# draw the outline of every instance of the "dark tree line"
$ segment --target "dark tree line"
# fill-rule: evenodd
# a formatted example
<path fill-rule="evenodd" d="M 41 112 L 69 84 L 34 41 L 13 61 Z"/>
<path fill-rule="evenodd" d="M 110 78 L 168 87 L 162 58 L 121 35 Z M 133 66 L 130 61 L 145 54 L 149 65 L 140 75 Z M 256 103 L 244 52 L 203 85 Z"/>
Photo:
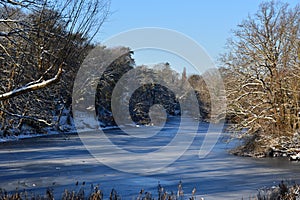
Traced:
<path fill-rule="evenodd" d="M 130 99 L 129 106 L 129 110 L 132 119 L 135 123 L 140 124 L 148 124 L 153 123 L 149 114 L 151 106 L 157 105 L 161 105 L 163 110 L 165 108 L 167 114 L 175 116 L 180 114 L 180 104 L 176 98 L 175 94 L 166 87 L 158 84 L 145 84 L 133 93 Z"/>

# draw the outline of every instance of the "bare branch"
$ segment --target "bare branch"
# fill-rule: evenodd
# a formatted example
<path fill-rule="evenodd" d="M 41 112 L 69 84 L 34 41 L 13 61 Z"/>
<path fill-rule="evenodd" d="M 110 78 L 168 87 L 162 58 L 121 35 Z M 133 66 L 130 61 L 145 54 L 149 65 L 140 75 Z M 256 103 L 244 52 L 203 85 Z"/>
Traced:
<path fill-rule="evenodd" d="M 7 111 L 1 108 L 0 107 L 0 111 L 1 111 L 11 116 L 21 119 L 27 119 L 39 122 L 44 124 L 48 126 L 52 126 L 55 125 L 46 121 L 46 120 L 35 117 L 30 116 L 26 116 L 13 113 Z"/>

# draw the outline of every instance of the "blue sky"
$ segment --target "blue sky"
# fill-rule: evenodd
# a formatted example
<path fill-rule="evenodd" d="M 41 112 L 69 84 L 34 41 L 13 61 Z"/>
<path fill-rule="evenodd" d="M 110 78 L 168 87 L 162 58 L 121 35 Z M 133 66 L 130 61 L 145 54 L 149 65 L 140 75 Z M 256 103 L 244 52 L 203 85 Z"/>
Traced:
<path fill-rule="evenodd" d="M 130 29 L 146 27 L 155 27 L 166 28 L 178 31 L 190 37 L 202 46 L 215 62 L 220 53 L 224 52 L 224 48 L 226 41 L 231 35 L 230 31 L 236 27 L 241 21 L 258 10 L 259 4 L 263 1 L 255 0 L 185 0 L 150 0 L 112 0 L 111 5 L 111 15 L 103 26 L 99 35 L 96 40 L 100 42 L 116 34 Z M 297 4 L 297 0 L 286 1 L 293 6 Z M 157 59 L 152 62 L 158 61 Z"/>

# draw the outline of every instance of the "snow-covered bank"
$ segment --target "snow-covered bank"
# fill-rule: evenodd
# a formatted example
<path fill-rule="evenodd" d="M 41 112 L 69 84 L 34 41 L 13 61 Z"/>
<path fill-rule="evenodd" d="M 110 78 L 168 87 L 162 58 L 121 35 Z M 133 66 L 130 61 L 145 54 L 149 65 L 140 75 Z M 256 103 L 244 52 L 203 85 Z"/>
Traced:
<path fill-rule="evenodd" d="M 68 109 L 63 109 L 62 114 L 59 118 L 59 120 L 57 116 L 53 119 L 59 121 L 59 125 L 55 127 L 45 127 L 41 129 L 41 132 L 37 132 L 36 129 L 32 128 L 32 127 L 27 125 L 23 125 L 21 130 L 17 131 L 18 130 L 10 130 L 11 134 L 4 137 L 0 130 L 0 143 L 17 141 L 20 140 L 34 138 L 51 136 L 60 134 L 66 136 L 70 134 L 74 134 L 82 132 L 87 132 L 95 130 L 98 128 L 102 130 L 106 130 L 118 128 L 117 126 L 108 126 L 104 123 L 98 121 L 96 125 L 91 125 L 96 122 L 92 120 L 88 117 L 80 118 L 76 122 L 76 126 L 73 118 L 70 114 L 70 110 Z"/>
<path fill-rule="evenodd" d="M 261 135 L 253 136 L 249 138 L 244 140 L 244 143 L 236 148 L 231 150 L 230 153 L 231 153 L 238 156 L 251 157 L 259 158 L 270 157 L 284 157 L 291 158 L 294 156 L 299 154 L 300 150 L 300 134 L 298 133 L 293 134 L 295 135 L 283 136 Z"/>
<path fill-rule="evenodd" d="M 25 139 L 29 139 L 43 137 L 51 136 L 56 135 L 62 135 L 66 136 L 68 135 L 80 133 L 85 132 L 89 132 L 97 130 L 98 129 L 93 129 L 95 128 L 81 126 L 81 128 L 79 129 L 73 128 L 72 126 L 68 126 L 67 129 L 65 125 L 64 131 L 57 131 L 49 129 L 47 129 L 46 133 L 29 133 L 29 132 L 17 135 L 5 136 L 7 137 L 0 136 L 0 143 L 10 142 L 17 141 Z M 133 127 L 145 127 L 147 126 L 131 124 L 128 124 L 124 126 L 113 126 L 99 127 L 99 129 L 104 130 L 109 130 L 118 129 L 126 126 Z"/>
<path fill-rule="evenodd" d="M 46 132 L 47 133 L 28 133 L 16 135 L 6 136 L 7 137 L 0 136 L 0 143 L 10 142 L 17 141 L 25 139 L 29 139 L 43 137 L 51 136 L 56 135 L 62 135 L 66 136 L 71 134 L 75 134 L 81 132 L 89 132 L 95 130 L 95 129 L 88 128 L 78 129 L 78 130 L 75 128 L 70 128 L 66 130 L 68 131 L 56 131 L 48 129 Z M 109 130 L 119 128 L 116 126 L 109 126 L 105 127 L 101 127 L 101 130 Z"/>

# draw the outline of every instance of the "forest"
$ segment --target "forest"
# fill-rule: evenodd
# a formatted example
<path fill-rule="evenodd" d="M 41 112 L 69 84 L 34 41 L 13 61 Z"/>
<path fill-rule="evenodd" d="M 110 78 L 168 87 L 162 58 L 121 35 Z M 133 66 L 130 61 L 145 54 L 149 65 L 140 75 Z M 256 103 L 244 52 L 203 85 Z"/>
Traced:
<path fill-rule="evenodd" d="M 240 23 L 232 32 L 232 37 L 227 40 L 226 53 L 220 56 L 219 69 L 226 89 L 227 109 L 221 116 L 211 116 L 211 95 L 202 76 L 197 74 L 187 75 L 185 69 L 181 72 L 174 71 L 169 63 L 157 63 L 151 70 L 147 65 L 137 66 L 132 56 L 134 52 L 128 47 L 121 47 L 113 49 L 98 45 L 92 40 L 102 25 L 109 16 L 109 1 L 102 0 L 28 1 L 0 0 L 0 7 L 0 110 L 0 134 L 2 138 L 12 135 L 42 133 L 47 134 L 48 131 L 66 132 L 73 126 L 72 115 L 72 104 L 73 82 L 82 63 L 90 51 L 97 47 L 99 55 L 103 58 L 116 54 L 122 55 L 108 65 L 102 76 L 97 78 L 97 89 L 95 101 L 95 110 L 99 123 L 103 127 L 115 125 L 111 106 L 113 89 L 122 76 L 134 68 L 142 72 L 131 79 L 138 79 L 143 86 L 139 88 L 129 97 L 125 94 L 119 94 L 119 98 L 114 101 L 126 101 L 129 107 L 131 117 L 136 124 L 147 125 L 151 122 L 148 109 L 155 104 L 161 104 L 168 114 L 173 116 L 180 115 L 180 99 L 187 98 L 189 94 L 184 87 L 185 80 L 192 86 L 197 97 L 200 116 L 193 116 L 199 120 L 210 122 L 217 122 L 224 119 L 230 126 L 229 130 L 236 137 L 244 139 L 246 144 L 238 150 L 244 154 L 267 155 L 274 147 L 293 149 L 300 147 L 300 78 L 300 42 L 299 38 L 300 12 L 299 5 L 292 9 L 288 4 L 273 1 L 262 3 L 255 15 L 250 16 Z M 150 81 L 143 75 L 152 73 L 158 75 L 172 87 L 168 88 L 158 84 L 146 84 Z M 182 91 L 180 95 L 172 93 L 173 88 Z M 79 95 L 84 91 L 76 91 Z"/>

